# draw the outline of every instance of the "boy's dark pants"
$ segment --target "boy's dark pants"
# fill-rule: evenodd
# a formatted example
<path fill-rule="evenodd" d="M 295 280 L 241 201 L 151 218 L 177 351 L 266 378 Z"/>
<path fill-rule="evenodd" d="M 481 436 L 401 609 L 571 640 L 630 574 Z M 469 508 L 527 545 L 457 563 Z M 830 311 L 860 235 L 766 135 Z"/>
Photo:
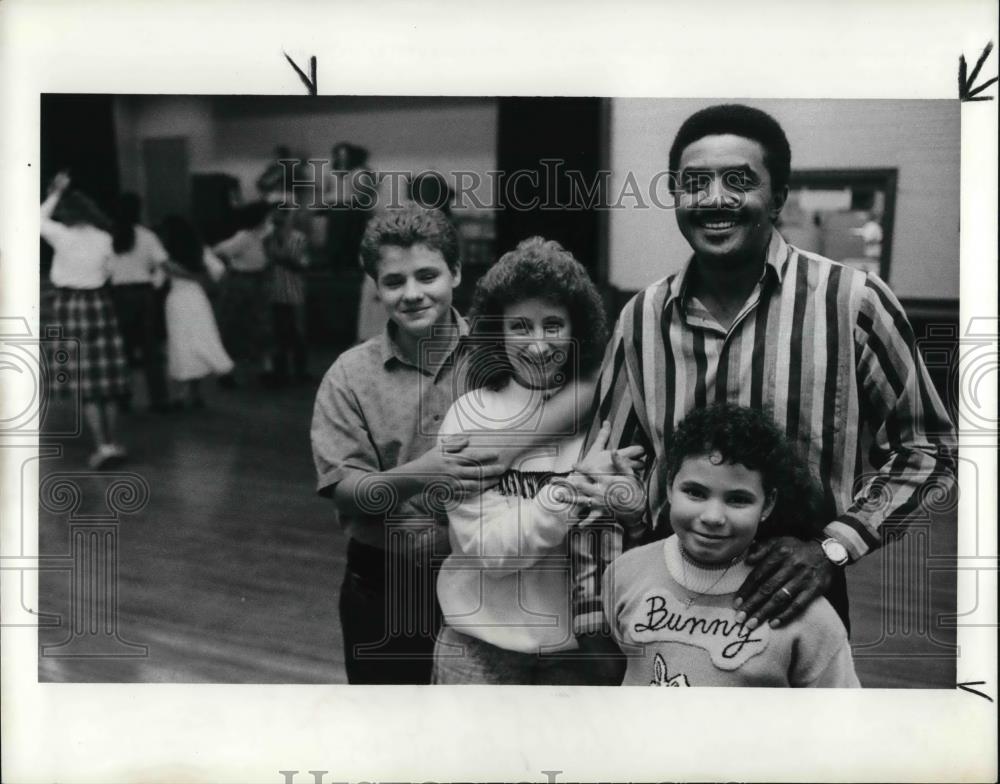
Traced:
<path fill-rule="evenodd" d="M 415 548 L 403 547 L 384 550 L 350 539 L 347 551 L 347 565 L 339 603 L 348 681 L 352 684 L 429 684 L 431 679 L 435 639 L 442 620 L 436 593 L 436 580 L 441 558 L 432 558 L 432 547 Z"/>

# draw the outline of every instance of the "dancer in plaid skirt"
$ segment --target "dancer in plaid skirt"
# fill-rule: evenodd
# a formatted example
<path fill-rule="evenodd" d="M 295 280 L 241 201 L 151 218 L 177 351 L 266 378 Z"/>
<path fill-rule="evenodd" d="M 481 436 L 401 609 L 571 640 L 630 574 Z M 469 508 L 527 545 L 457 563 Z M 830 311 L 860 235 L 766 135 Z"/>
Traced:
<path fill-rule="evenodd" d="M 87 463 L 97 470 L 125 457 L 125 449 L 115 439 L 117 404 L 129 391 L 129 376 L 124 349 L 107 284 L 113 250 L 109 222 L 93 202 L 79 191 L 67 192 L 71 180 L 66 172 L 60 172 L 54 179 L 41 209 L 40 233 L 54 249 L 50 278 L 54 288 L 52 323 L 60 329 L 61 340 L 48 351 L 48 357 L 56 362 L 49 374 L 46 392 L 62 395 L 79 395 L 85 420 L 97 447 Z M 71 372 L 66 375 L 65 356 Z"/>

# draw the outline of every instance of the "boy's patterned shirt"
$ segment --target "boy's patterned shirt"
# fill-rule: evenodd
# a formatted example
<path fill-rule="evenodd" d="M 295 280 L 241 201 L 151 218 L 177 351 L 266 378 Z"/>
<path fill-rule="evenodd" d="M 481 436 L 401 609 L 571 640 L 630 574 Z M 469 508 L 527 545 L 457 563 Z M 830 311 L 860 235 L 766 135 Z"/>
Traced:
<path fill-rule="evenodd" d="M 442 420 L 459 392 L 461 369 L 457 361 L 462 337 L 468 334 L 468 324 L 453 310 L 455 327 L 421 342 L 417 365 L 406 358 L 394 339 L 390 321 L 383 333 L 342 353 L 326 373 L 317 392 L 311 428 L 312 449 L 318 478 L 317 492 L 331 496 L 335 485 L 352 473 L 371 474 L 405 464 L 435 446 Z M 361 504 L 370 507 L 368 515 L 340 519 L 350 536 L 366 544 L 386 549 L 391 527 L 415 524 L 426 530 L 430 521 L 440 522 L 421 496 L 396 504 L 384 485 L 360 486 Z"/>

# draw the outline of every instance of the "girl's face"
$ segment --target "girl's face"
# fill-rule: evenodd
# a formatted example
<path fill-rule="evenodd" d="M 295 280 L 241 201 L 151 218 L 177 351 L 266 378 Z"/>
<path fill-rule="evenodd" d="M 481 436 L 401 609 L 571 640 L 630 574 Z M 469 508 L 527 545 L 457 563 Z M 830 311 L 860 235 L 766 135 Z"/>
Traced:
<path fill-rule="evenodd" d="M 775 493 L 766 494 L 763 486 L 761 473 L 739 464 L 719 462 L 720 454 L 692 456 L 685 459 L 667 490 L 667 497 L 670 504 L 670 522 L 682 548 L 693 560 L 710 565 L 727 563 L 743 553 L 754 539 L 759 525 L 773 510 L 776 498 Z"/>
<path fill-rule="evenodd" d="M 560 385 L 565 379 L 564 367 L 568 361 L 572 327 L 567 307 L 538 298 L 530 298 L 505 307 L 503 311 L 503 329 L 505 352 L 514 372 L 515 379 L 524 386 L 545 389 Z"/>

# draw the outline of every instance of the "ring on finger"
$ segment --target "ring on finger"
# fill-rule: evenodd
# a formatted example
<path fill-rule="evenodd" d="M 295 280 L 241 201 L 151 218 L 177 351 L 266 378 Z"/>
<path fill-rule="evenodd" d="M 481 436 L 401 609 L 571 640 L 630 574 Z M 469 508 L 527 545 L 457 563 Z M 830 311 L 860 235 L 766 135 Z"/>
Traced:
<path fill-rule="evenodd" d="M 794 598 L 792 594 L 786 587 L 782 586 L 783 587 L 779 588 L 779 592 L 781 592 L 785 594 L 789 599 L 790 599 Z"/>

